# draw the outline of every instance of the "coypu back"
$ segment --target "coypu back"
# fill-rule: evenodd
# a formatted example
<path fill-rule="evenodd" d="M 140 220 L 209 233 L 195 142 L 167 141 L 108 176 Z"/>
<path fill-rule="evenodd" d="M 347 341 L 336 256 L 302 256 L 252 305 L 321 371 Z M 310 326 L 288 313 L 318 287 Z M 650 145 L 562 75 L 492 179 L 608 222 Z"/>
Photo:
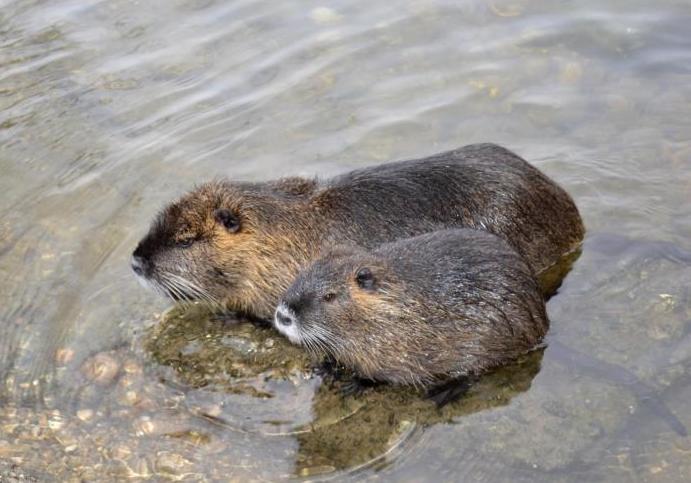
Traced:
<path fill-rule="evenodd" d="M 361 245 L 371 248 L 388 241 L 414 236 L 443 228 L 466 227 L 486 230 L 502 237 L 524 256 L 535 272 L 540 272 L 557 262 L 561 256 L 579 246 L 584 234 L 582 220 L 572 199 L 563 189 L 537 169 L 509 150 L 493 144 L 475 144 L 425 158 L 397 162 L 356 170 L 331 179 L 322 191 L 316 193 L 312 201 L 319 211 L 328 212 L 335 225 L 334 233 L 346 232 Z"/>
<path fill-rule="evenodd" d="M 304 345 L 313 352 L 325 353 L 368 379 L 425 386 L 455 377 L 478 374 L 509 361 L 533 349 L 540 343 L 549 326 L 541 291 L 531 269 L 519 254 L 501 238 L 480 230 L 457 229 L 440 231 L 383 245 L 374 250 L 340 248 L 337 252 L 330 252 L 299 275 L 283 297 L 277 309 L 273 325 L 293 342 Z"/>

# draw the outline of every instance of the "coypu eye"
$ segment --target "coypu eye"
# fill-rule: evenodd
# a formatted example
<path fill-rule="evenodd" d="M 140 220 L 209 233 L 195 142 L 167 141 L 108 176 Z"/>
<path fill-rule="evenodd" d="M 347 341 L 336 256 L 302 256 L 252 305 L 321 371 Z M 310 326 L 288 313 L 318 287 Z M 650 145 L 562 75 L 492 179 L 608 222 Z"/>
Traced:
<path fill-rule="evenodd" d="M 326 302 L 330 302 L 334 300 L 336 298 L 336 294 L 332 292 L 328 292 L 323 296 L 323 300 Z"/>
<path fill-rule="evenodd" d="M 193 237 L 189 237 L 177 241 L 175 245 L 179 248 L 187 248 L 191 246 L 195 240 Z"/>
<path fill-rule="evenodd" d="M 238 231 L 240 228 L 240 221 L 238 217 L 233 214 L 230 210 L 224 209 L 217 209 L 214 213 L 215 220 L 219 223 L 223 225 L 228 231 L 233 233 Z"/>
<path fill-rule="evenodd" d="M 360 269 L 356 274 L 356 280 L 359 286 L 364 289 L 371 290 L 374 288 L 375 282 L 373 274 L 369 268 L 365 267 Z"/>

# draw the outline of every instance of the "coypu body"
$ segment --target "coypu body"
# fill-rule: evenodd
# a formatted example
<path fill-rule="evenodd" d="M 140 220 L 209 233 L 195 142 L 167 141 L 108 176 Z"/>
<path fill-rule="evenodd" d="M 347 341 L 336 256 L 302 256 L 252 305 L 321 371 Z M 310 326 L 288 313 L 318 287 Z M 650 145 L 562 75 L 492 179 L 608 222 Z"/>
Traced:
<path fill-rule="evenodd" d="M 540 343 L 548 328 L 544 300 L 531 269 L 519 254 L 502 239 L 481 230 L 457 229 L 431 233 L 383 245 L 372 251 L 356 248 L 337 248 L 301 272 L 281 300 L 275 313 L 274 326 L 294 343 L 302 345 L 314 353 L 329 356 L 366 379 L 425 387 L 459 377 L 477 375 L 528 352 Z"/>
<path fill-rule="evenodd" d="M 541 272 L 580 244 L 585 231 L 577 208 L 567 193 L 538 170 L 510 151 L 492 144 L 477 144 L 422 159 L 398 162 L 356 170 L 327 180 L 292 178 L 262 183 L 211 182 L 200 186 L 163 210 L 133 254 L 132 267 L 141 280 L 160 292 L 177 299 L 204 299 L 232 310 L 265 319 L 271 319 L 278 300 L 300 270 L 319 257 L 321 252 L 336 243 L 352 243 L 370 249 L 383 243 L 447 228 L 479 228 L 496 234 L 508 241 L 523 256 L 534 271 Z"/>

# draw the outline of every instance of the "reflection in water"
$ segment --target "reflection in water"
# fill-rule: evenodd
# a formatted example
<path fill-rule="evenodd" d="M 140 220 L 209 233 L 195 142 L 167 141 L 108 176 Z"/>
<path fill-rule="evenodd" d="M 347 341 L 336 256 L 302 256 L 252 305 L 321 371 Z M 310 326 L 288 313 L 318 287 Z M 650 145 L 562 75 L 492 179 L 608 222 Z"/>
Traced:
<path fill-rule="evenodd" d="M 564 279 L 580 256 L 582 252 L 582 246 L 579 247 L 561 258 L 557 263 L 540 273 L 537 278 L 544 296 L 547 301 L 553 296 L 556 295 Z"/>
<path fill-rule="evenodd" d="M 533 379 L 539 371 L 542 358 L 542 349 L 532 353 L 515 364 L 501 368 L 480 378 L 462 398 L 438 409 L 434 402 L 409 389 L 390 386 L 378 386 L 362 396 L 361 407 L 349 417 L 338 420 L 332 427 L 316 426 L 311 431 L 297 435 L 300 446 L 296 461 L 299 474 L 311 473 L 317 468 L 347 468 L 372 466 L 380 469 L 393 460 L 392 453 L 399 453 L 403 444 L 414 432 L 436 424 L 451 423 L 473 413 L 509 404 L 512 398 L 528 390 Z M 317 421 L 341 405 L 340 396 L 323 385 L 317 395 L 313 408 Z"/>
<path fill-rule="evenodd" d="M 352 479 L 380 476 L 388 481 L 685 481 L 691 479 L 691 438 L 678 435 L 670 415 L 687 428 L 691 425 L 691 211 L 691 67 L 691 5 L 679 0 L 585 0 L 569 3 L 540 0 L 409 0 L 405 2 L 263 2 L 256 0 L 51 1 L 3 0 L 0 15 L 0 480 L 14 467 L 39 480 L 146 479 L 275 480 L 301 473 Z M 300 369 L 301 357 L 276 336 L 251 337 L 259 328 L 228 327 L 209 320 L 178 319 L 175 311 L 161 321 L 166 304 L 140 289 L 129 272 L 128 257 L 157 209 L 195 184 L 219 175 L 258 181 L 289 174 L 331 176 L 349 169 L 488 141 L 508 146 L 546 172 L 572 194 L 585 219 L 589 235 L 569 276 L 560 284 L 561 273 L 543 280 L 549 295 L 550 341 L 537 376 L 507 375 L 506 384 L 530 384 L 530 388 L 493 407 L 490 400 L 503 383 L 482 389 L 485 379 L 451 409 L 463 413 L 445 420 L 416 395 L 373 392 L 364 398 L 341 400 Z M 555 342 L 586 356 L 565 364 Z M 350 425 L 357 421 L 371 429 L 372 445 Z M 462 412 L 474 397 L 486 410 Z M 358 436 L 363 443 L 345 450 L 346 439 Z M 328 432 L 342 427 L 340 445 Z"/>
<path fill-rule="evenodd" d="M 669 410 L 653 388 L 639 380 L 636 375 L 622 367 L 611 364 L 580 352 L 569 347 L 554 338 L 549 344 L 554 359 L 560 363 L 594 377 L 627 387 L 634 394 L 641 405 L 647 407 L 664 420 L 680 436 L 686 437 L 688 433 L 684 424 Z M 620 256 L 633 252 L 638 259 L 665 259 L 679 262 L 684 261 L 691 261 L 691 253 L 687 253 L 670 243 L 632 240 L 622 236 L 610 234 L 596 234 L 588 236 L 588 245 L 593 246 L 596 251 L 612 256 L 616 254 Z M 564 279 L 572 269 L 573 265 L 582 253 L 582 246 L 579 249 L 565 256 L 556 264 L 540 274 L 539 279 L 543 292 L 548 299 L 555 295 Z"/>
<path fill-rule="evenodd" d="M 479 379 L 461 399 L 439 408 L 431 399 L 410 388 L 385 385 L 377 386 L 356 397 L 344 397 L 336 386 L 318 383 L 311 374 L 311 365 L 303 351 L 287 342 L 270 329 L 245 323 L 224 326 L 202 309 L 194 308 L 189 311 L 174 310 L 150 333 L 146 346 L 155 361 L 174 370 L 174 379 L 166 382 L 186 393 L 186 403 L 195 406 L 194 413 L 227 429 L 277 436 L 295 435 L 300 446 L 295 458 L 296 473 L 302 476 L 385 464 L 392 453 L 400 451 L 406 440 L 418 430 L 438 423 L 449 423 L 465 415 L 508 404 L 514 396 L 527 390 L 539 369 L 543 351 L 535 351 L 513 365 L 501 368 Z M 253 406 L 249 421 L 235 421 L 236 408 L 225 410 L 212 404 L 218 392 L 245 395 L 244 404 Z M 311 405 L 311 412 L 302 423 L 295 424 L 300 410 L 306 404 Z M 292 390 L 286 391 L 285 385 L 293 386 Z"/>
<path fill-rule="evenodd" d="M 382 468 L 406 447 L 406 441 L 429 426 L 457 421 L 472 413 L 506 405 L 517 395 L 527 391 L 540 368 L 544 350 L 535 351 L 514 364 L 500 368 L 480 378 L 462 398 L 439 409 L 433 401 L 413 389 L 386 385 L 377 386 L 356 397 L 344 397 L 336 386 L 319 384 L 312 374 L 311 364 L 304 353 L 269 329 L 247 323 L 223 324 L 204 308 L 194 307 L 187 311 L 173 310 L 149 335 L 145 346 L 156 362 L 173 369 L 174 373 L 158 376 L 162 382 L 183 392 L 190 412 L 226 430 L 257 433 L 269 436 L 295 436 L 300 447 L 295 457 L 296 473 L 303 476 L 346 470 L 350 474 L 368 467 Z M 549 343 L 549 350 L 555 361 L 571 370 L 621 387 L 631 392 L 640 406 L 648 408 L 653 416 L 661 418 L 678 434 L 686 436 L 686 428 L 668 408 L 654 389 L 643 383 L 631 372 L 574 350 L 555 340 Z M 223 393 L 245 395 L 244 402 L 239 398 L 233 402 L 251 407 L 250 416 L 243 421 L 236 420 L 237 406 L 229 404 Z M 306 406 L 311 406 L 311 413 L 297 417 Z M 97 377 L 102 377 L 108 370 L 101 370 Z M 564 263 L 572 263 L 571 256 Z"/>
<path fill-rule="evenodd" d="M 632 373 L 621 367 L 601 361 L 586 355 L 566 346 L 557 340 L 549 344 L 556 360 L 570 367 L 600 379 L 624 386 L 634 394 L 639 404 L 647 407 L 664 420 L 679 436 L 686 437 L 689 433 L 683 423 L 667 408 L 655 389 L 643 383 Z"/>

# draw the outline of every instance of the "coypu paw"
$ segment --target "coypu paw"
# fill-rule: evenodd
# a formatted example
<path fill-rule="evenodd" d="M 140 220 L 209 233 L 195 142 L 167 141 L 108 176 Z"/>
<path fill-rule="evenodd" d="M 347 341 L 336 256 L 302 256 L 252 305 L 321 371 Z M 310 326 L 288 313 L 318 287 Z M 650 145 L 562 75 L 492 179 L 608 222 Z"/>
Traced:
<path fill-rule="evenodd" d="M 318 376 L 322 378 L 323 383 L 333 385 L 339 381 L 347 379 L 350 377 L 350 373 L 346 369 L 333 359 L 327 357 L 320 361 L 313 363 L 310 368 L 313 375 Z"/>
<path fill-rule="evenodd" d="M 256 326 L 265 327 L 270 327 L 271 323 L 270 321 L 239 312 L 230 311 L 216 312 L 212 317 L 212 320 L 226 327 L 231 327 L 243 323 L 250 323 Z"/>
<path fill-rule="evenodd" d="M 430 388 L 427 391 L 426 397 L 435 402 L 438 409 L 442 408 L 448 404 L 457 401 L 468 392 L 474 381 L 468 377 L 461 377 Z"/>
<path fill-rule="evenodd" d="M 231 327 L 245 322 L 245 319 L 238 314 L 234 312 L 219 312 L 213 314 L 211 318 L 212 321 L 219 324 L 224 327 Z"/>
<path fill-rule="evenodd" d="M 371 389 L 379 385 L 381 383 L 369 379 L 365 379 L 353 376 L 347 380 L 340 381 L 340 383 L 336 386 L 338 391 L 342 397 L 356 397 L 360 396 Z"/>
<path fill-rule="evenodd" d="M 312 366 L 312 373 L 322 378 L 323 383 L 336 390 L 342 397 L 359 396 L 369 389 L 378 385 L 378 382 L 367 379 L 361 378 L 332 359 L 327 358 Z"/>

